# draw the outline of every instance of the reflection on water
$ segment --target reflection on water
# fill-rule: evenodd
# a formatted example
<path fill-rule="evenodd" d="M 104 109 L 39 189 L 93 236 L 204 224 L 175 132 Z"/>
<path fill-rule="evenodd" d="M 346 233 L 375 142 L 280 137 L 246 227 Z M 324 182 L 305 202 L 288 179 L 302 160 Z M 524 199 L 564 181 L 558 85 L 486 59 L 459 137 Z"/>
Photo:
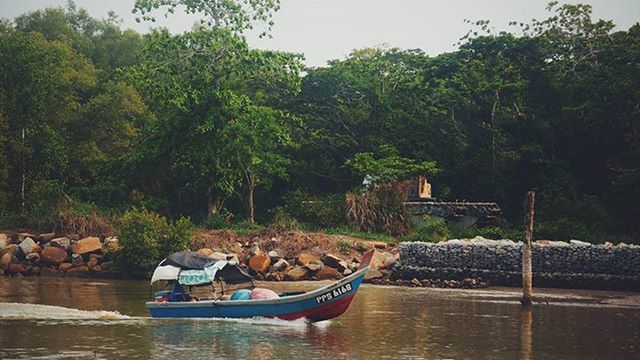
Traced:
<path fill-rule="evenodd" d="M 292 358 L 313 359 L 388 359 L 475 358 L 518 359 L 547 358 L 637 358 L 640 341 L 640 312 L 637 308 L 539 305 L 530 310 L 523 310 L 516 299 L 503 292 L 444 291 L 440 290 L 363 286 L 348 311 L 341 317 L 328 322 L 308 324 L 303 321 L 290 322 L 273 319 L 228 320 L 196 319 L 149 319 L 144 306 L 148 293 L 147 283 L 132 281 L 94 281 L 63 279 L 1 278 L 0 285 L 0 358 L 142 358 L 173 359 L 177 358 L 270 359 Z M 317 286 L 312 284 L 279 283 L 276 290 L 286 291 Z M 42 304 L 49 306 L 5 304 L 11 302 Z"/>

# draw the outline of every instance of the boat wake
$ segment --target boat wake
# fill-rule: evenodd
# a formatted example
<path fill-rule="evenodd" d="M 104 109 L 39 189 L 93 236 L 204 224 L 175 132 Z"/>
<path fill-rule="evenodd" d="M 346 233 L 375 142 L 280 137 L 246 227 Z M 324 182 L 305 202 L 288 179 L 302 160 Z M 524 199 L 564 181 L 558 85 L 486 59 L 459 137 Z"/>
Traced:
<path fill-rule="evenodd" d="M 128 316 L 123 315 L 116 311 L 90 311 L 47 305 L 20 303 L 0 303 L 0 320 L 128 320 L 135 319 Z"/>
<path fill-rule="evenodd" d="M 246 324 L 254 325 L 279 326 L 297 328 L 306 328 L 310 326 L 325 327 L 331 322 L 329 321 L 325 321 L 317 323 L 311 323 L 303 318 L 295 320 L 285 320 L 277 318 L 257 317 L 250 318 L 192 318 L 188 319 L 182 318 L 177 318 L 174 320 L 189 320 L 213 322 L 226 322 Z M 171 319 L 161 319 L 163 320 L 169 320 Z M 162 320 L 160 319 L 153 319 L 156 320 Z"/>

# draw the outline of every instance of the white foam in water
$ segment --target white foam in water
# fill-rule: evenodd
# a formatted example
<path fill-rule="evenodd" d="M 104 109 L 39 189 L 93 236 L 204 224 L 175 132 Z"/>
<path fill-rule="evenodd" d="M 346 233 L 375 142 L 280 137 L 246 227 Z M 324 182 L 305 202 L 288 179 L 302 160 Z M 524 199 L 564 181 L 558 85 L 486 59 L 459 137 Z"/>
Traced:
<path fill-rule="evenodd" d="M 10 319 L 33 320 L 123 320 L 132 318 L 115 311 L 88 311 L 63 307 L 46 305 L 19 303 L 0 303 L 0 320 Z"/>
<path fill-rule="evenodd" d="M 202 321 L 214 321 L 231 322 L 248 324 L 280 326 L 301 328 L 305 328 L 311 324 L 304 318 L 293 320 L 286 320 L 277 318 L 257 317 L 252 318 L 197 318 L 197 320 Z M 330 323 L 327 320 L 326 323 Z"/>

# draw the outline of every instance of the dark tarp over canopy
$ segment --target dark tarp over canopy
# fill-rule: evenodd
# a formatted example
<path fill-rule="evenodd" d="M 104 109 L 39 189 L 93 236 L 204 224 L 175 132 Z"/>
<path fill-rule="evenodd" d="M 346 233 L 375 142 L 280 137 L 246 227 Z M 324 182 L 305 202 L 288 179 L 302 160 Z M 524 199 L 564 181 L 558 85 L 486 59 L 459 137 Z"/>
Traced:
<path fill-rule="evenodd" d="M 174 253 L 161 262 L 160 266 L 172 265 L 183 270 L 202 270 L 213 265 L 220 260 L 213 259 L 203 256 L 196 252 L 183 251 L 183 252 Z M 231 263 L 227 263 L 223 268 L 217 271 L 215 277 L 220 279 L 229 284 L 237 284 L 251 282 L 252 278 L 249 274 L 236 264 Z"/>

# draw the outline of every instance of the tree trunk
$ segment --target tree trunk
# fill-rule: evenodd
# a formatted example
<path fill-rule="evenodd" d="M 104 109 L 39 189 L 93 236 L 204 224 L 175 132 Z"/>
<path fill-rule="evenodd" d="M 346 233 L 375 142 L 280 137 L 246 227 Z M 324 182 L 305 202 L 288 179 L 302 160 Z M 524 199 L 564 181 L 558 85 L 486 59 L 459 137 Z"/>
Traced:
<path fill-rule="evenodd" d="M 491 114 L 491 126 L 492 130 L 491 147 L 491 157 L 493 172 L 493 176 L 495 182 L 499 175 L 497 163 L 497 143 L 496 134 L 497 130 L 496 125 L 496 113 L 498 105 L 499 105 L 500 97 L 499 91 L 495 90 L 495 96 Z"/>
<path fill-rule="evenodd" d="M 24 215 L 25 213 L 25 208 L 26 204 L 25 195 L 26 172 L 26 160 L 24 151 L 26 140 L 26 131 L 24 127 L 22 127 L 21 139 L 22 139 L 22 165 L 21 188 L 21 214 Z"/>
<path fill-rule="evenodd" d="M 217 215 L 220 211 L 224 202 L 224 198 L 221 195 L 211 196 L 210 198 L 208 206 L 208 213 L 210 216 L 215 215 Z"/>
<path fill-rule="evenodd" d="M 523 295 L 521 301 L 523 306 L 532 306 L 532 265 L 531 242 L 533 234 L 534 209 L 535 203 L 535 192 L 529 191 L 526 196 L 525 203 L 525 225 L 523 249 L 522 262 L 523 290 Z"/>
<path fill-rule="evenodd" d="M 249 212 L 248 216 L 248 220 L 251 224 L 255 222 L 254 215 L 254 188 L 255 186 L 251 182 L 248 186 L 248 212 Z"/>

